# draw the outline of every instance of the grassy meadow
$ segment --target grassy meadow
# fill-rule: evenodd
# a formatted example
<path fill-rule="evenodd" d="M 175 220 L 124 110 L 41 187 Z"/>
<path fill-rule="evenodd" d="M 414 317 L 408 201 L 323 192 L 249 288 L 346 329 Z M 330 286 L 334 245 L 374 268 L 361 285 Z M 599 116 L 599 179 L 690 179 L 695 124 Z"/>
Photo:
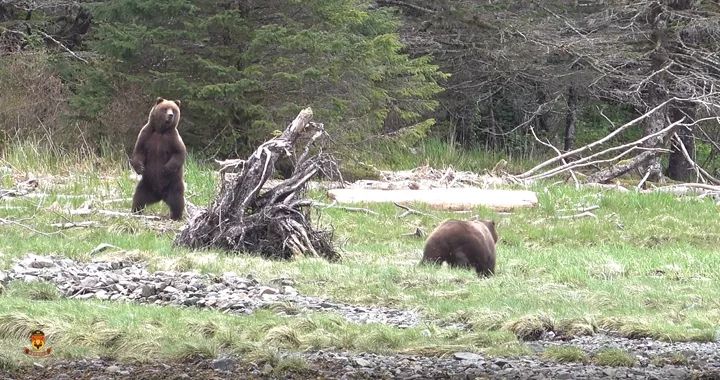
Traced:
<path fill-rule="evenodd" d="M 519 338 L 549 327 L 570 334 L 591 334 L 602 328 L 627 337 L 647 337 L 675 341 L 714 341 L 720 321 L 720 218 L 717 207 L 711 199 L 679 198 L 665 194 L 604 192 L 548 182 L 535 184 L 540 206 L 501 215 L 480 207 L 471 214 L 440 212 L 418 205 L 412 206 L 431 216 L 413 215 L 398 219 L 399 209 L 392 204 L 362 205 L 380 214 L 374 215 L 333 208 L 318 210 L 319 223 L 332 226 L 344 259 L 337 264 L 311 258 L 282 262 L 216 251 L 192 251 L 171 245 L 179 223 L 163 220 L 161 230 L 151 229 L 144 220 L 95 215 L 71 215 L 67 212 L 90 201 L 95 209 L 128 211 L 135 183 L 125 159 L 115 152 L 100 157 L 87 153 L 64 154 L 33 144 L 21 144 L 0 155 L 0 188 L 8 189 L 31 175 L 38 179 L 41 196 L 0 199 L 0 268 L 9 269 L 15 260 L 27 254 L 60 255 L 79 260 L 93 260 L 92 250 L 102 243 L 120 247 L 109 254 L 147 261 L 152 269 L 219 273 L 230 271 L 268 281 L 280 277 L 293 278 L 300 294 L 323 296 L 350 304 L 379 305 L 423 311 L 429 322 L 408 330 L 379 325 L 356 325 L 329 313 L 285 316 L 266 309 L 244 317 L 205 310 L 64 299 L 48 284 L 9 283 L 0 296 L 0 368 L 31 362 L 21 352 L 31 328 L 43 327 L 56 354 L 54 359 L 102 356 L 124 360 L 178 359 L 235 352 L 247 360 L 273 363 L 275 368 L 304 365 L 281 358 L 277 350 L 344 349 L 363 351 L 440 354 L 463 350 L 495 355 L 520 355 L 532 353 Z M 465 218 L 474 215 L 497 220 L 499 238 L 496 276 L 480 280 L 473 271 L 418 266 L 424 239 L 405 235 L 419 227 L 428 232 L 445 218 Z M 426 153 L 396 157 L 392 168 L 407 169 L 427 163 L 439 168 L 452 164 L 457 169 L 490 169 L 498 157 L 452 151 L 430 144 Z M 191 158 L 186 167 L 187 197 L 195 204 L 204 205 L 213 199 L 218 179 L 212 168 Z M 544 355 L 559 360 L 587 361 L 587 357 L 571 348 Z M 577 208 L 597 205 L 596 218 L 562 219 L 557 216 L 574 214 Z M 98 221 L 97 227 L 59 230 L 52 223 Z M 166 206 L 158 203 L 145 213 L 167 217 Z M 443 326 L 460 321 L 473 326 L 468 332 Z M 312 198 L 329 203 L 321 192 L 312 192 Z"/>

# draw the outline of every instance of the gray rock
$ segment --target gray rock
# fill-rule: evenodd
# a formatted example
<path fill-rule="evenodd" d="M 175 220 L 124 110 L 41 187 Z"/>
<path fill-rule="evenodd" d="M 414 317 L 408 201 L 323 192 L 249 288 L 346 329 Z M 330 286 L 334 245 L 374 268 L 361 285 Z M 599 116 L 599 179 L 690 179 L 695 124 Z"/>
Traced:
<path fill-rule="evenodd" d="M 184 305 L 189 306 L 193 306 L 197 305 L 200 300 L 198 297 L 192 297 L 185 299 L 183 302 Z"/>
<path fill-rule="evenodd" d="M 457 352 L 453 354 L 453 357 L 458 360 L 475 361 L 479 361 L 483 360 L 483 356 L 474 353 L 468 352 Z"/>
<path fill-rule="evenodd" d="M 80 287 L 85 288 L 93 288 L 97 286 L 100 280 L 96 277 L 87 277 L 80 282 Z"/>
<path fill-rule="evenodd" d="M 356 365 L 360 366 L 361 367 L 369 367 L 373 364 L 371 362 L 365 359 L 361 358 L 355 358 L 354 360 Z"/>
<path fill-rule="evenodd" d="M 21 262 L 22 265 L 28 268 L 36 268 L 36 269 L 53 267 L 56 265 L 52 259 L 52 258 L 44 256 L 33 255 L 29 255 L 26 259 Z"/>
<path fill-rule="evenodd" d="M 283 294 L 293 295 L 297 295 L 299 293 L 291 286 L 283 286 L 282 291 Z"/>
<path fill-rule="evenodd" d="M 270 295 L 274 294 L 278 294 L 278 290 L 273 288 L 267 287 L 262 287 L 259 293 L 259 295 L 266 295 L 270 294 Z"/>
<path fill-rule="evenodd" d="M 167 286 L 163 289 L 161 289 L 165 292 L 170 293 L 176 293 L 180 292 L 180 290 L 172 286 Z"/>
<path fill-rule="evenodd" d="M 212 368 L 219 371 L 224 371 L 229 372 L 233 370 L 236 364 L 236 360 L 231 358 L 226 357 L 224 358 L 220 358 L 213 360 L 211 364 L 211 368 Z"/>
<path fill-rule="evenodd" d="M 101 300 L 106 300 L 110 298 L 108 294 L 105 290 L 100 290 L 95 293 L 95 297 Z"/>
<path fill-rule="evenodd" d="M 151 297 L 151 296 L 155 294 L 156 290 L 155 286 L 153 285 L 144 285 L 141 289 L 141 296 L 145 298 Z"/>
<path fill-rule="evenodd" d="M 687 370 L 683 368 L 673 367 L 667 367 L 666 370 L 668 374 L 668 375 L 679 378 L 685 378 L 689 375 Z"/>
<path fill-rule="evenodd" d="M 601 371 L 606 375 L 613 378 L 616 376 L 617 370 L 614 368 L 605 368 Z"/>

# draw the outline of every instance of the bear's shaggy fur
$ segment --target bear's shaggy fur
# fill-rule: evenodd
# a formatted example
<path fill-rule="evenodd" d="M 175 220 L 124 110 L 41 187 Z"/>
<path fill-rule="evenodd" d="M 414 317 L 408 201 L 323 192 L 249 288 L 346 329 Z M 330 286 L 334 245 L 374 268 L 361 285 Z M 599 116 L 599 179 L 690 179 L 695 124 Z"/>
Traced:
<path fill-rule="evenodd" d="M 430 235 L 426 241 L 421 264 L 441 264 L 446 261 L 451 267 L 463 267 L 467 268 L 474 267 L 479 276 L 489 276 L 494 274 L 496 257 L 496 245 L 498 237 L 495 227 L 495 222 L 491 220 L 463 221 L 451 219 L 440 224 Z"/>
<path fill-rule="evenodd" d="M 180 119 L 180 100 L 166 100 L 159 97 L 150 112 L 147 123 L 142 127 L 137 138 L 130 163 L 136 173 L 141 174 L 142 178 L 136 187 L 132 205 L 132 213 L 138 213 L 148 205 L 163 201 L 169 206 L 171 219 L 176 220 L 181 219 L 184 208 L 184 196 L 183 165 L 187 155 L 187 151 L 177 129 Z"/>

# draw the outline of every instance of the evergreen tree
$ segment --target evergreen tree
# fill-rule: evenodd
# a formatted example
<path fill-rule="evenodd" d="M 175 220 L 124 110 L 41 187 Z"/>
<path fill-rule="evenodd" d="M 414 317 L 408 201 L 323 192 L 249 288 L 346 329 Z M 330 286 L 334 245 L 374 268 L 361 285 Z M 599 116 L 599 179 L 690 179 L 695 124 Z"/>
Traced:
<path fill-rule="evenodd" d="M 147 113 L 151 100 L 158 96 L 183 100 L 183 135 L 190 146 L 212 146 L 213 152 L 242 154 L 270 137 L 273 130 L 280 129 L 303 107 L 312 105 L 317 117 L 338 141 L 351 142 L 381 131 L 389 114 L 396 120 L 391 129 L 429 124 L 422 116 L 438 105 L 433 96 L 442 90 L 437 82 L 444 76 L 426 57 L 412 58 L 405 54 L 397 32 L 399 21 L 385 9 L 370 9 L 366 2 L 350 0 L 203 1 L 199 0 L 113 0 L 90 4 L 96 23 L 89 46 L 103 57 L 102 63 L 91 67 L 76 65 L 64 72 L 76 85 L 73 103 L 84 118 L 104 122 L 114 99 L 137 95 L 128 88 L 140 88 L 145 109 L 133 111 Z"/>

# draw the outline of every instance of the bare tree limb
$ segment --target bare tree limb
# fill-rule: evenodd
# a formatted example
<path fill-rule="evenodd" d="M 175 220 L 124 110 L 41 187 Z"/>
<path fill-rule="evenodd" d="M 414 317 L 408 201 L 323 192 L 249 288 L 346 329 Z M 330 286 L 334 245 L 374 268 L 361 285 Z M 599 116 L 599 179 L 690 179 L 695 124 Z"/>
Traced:
<path fill-rule="evenodd" d="M 68 48 L 62 43 L 50 35 L 39 29 L 35 30 L 38 32 L 44 37 L 48 39 L 57 45 L 64 50 L 73 57 L 78 60 L 79 60 L 84 63 L 89 64 L 89 62 L 83 58 L 78 56 L 77 54 Z"/>

